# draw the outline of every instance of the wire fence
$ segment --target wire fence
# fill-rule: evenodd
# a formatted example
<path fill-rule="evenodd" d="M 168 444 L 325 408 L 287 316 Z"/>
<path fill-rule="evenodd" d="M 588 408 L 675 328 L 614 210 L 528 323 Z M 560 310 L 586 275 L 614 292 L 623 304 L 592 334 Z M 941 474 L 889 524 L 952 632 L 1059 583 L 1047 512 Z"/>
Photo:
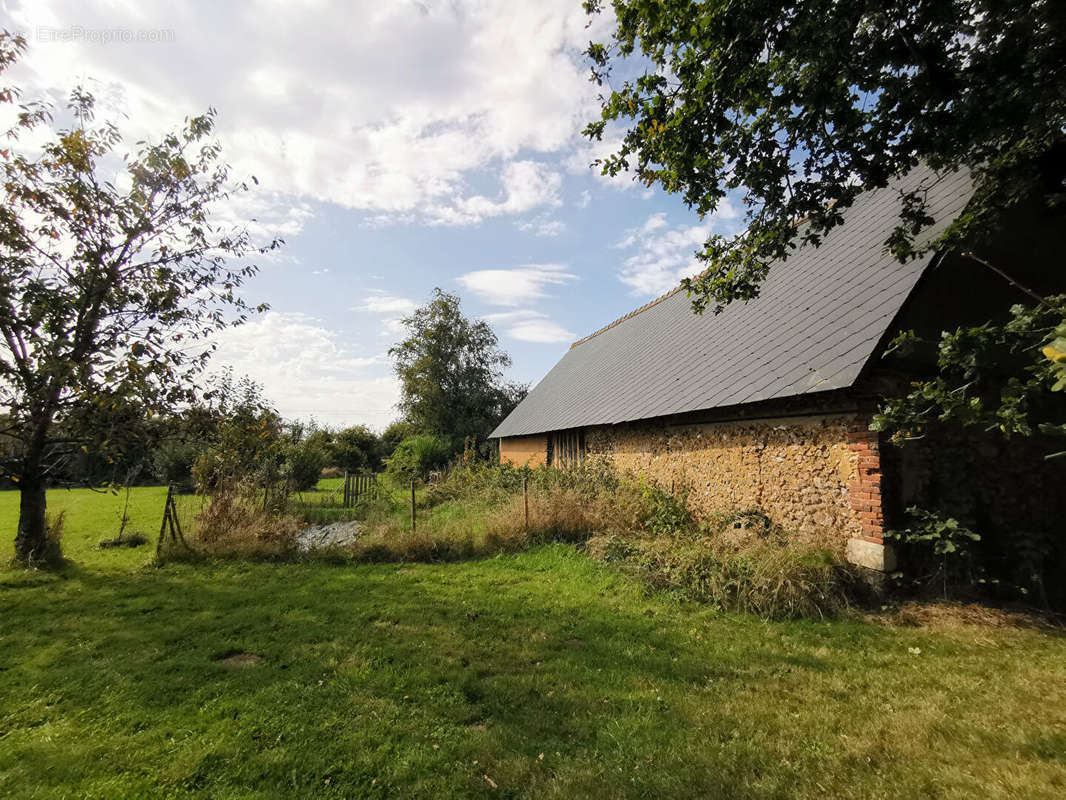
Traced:
<path fill-rule="evenodd" d="M 398 489 L 384 485 L 376 474 L 364 473 L 352 473 L 342 478 L 324 479 L 312 490 L 287 494 L 280 512 L 297 517 L 310 524 L 326 524 L 362 518 L 368 506 L 386 495 L 396 504 L 398 495 L 403 498 L 401 502 L 405 507 L 409 500 L 407 486 Z M 148 533 L 160 548 L 166 545 L 166 540 L 177 546 L 194 543 L 198 540 L 200 516 L 212 502 L 211 496 L 182 490 L 181 486 L 173 486 L 168 489 L 165 501 L 156 513 L 154 527 Z M 264 494 L 264 498 L 273 499 L 273 495 Z M 412 505 L 412 527 L 414 526 Z"/>

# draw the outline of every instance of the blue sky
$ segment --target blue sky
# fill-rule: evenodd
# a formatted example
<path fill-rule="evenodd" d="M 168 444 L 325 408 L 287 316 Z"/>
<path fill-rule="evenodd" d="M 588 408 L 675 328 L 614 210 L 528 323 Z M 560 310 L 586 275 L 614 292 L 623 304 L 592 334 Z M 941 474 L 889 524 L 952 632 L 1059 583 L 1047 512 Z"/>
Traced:
<path fill-rule="evenodd" d="M 333 424 L 368 423 L 380 429 L 394 417 L 398 391 L 386 351 L 399 335 L 398 319 L 428 298 L 435 285 L 461 295 L 466 313 L 489 320 L 515 362 L 509 377 L 534 384 L 574 341 L 667 290 L 696 268 L 691 254 L 710 232 L 733 233 L 742 222 L 730 205 L 702 222 L 677 199 L 633 183 L 627 175 L 609 181 L 588 169 L 588 162 L 609 148 L 593 146 L 578 133 L 598 108 L 580 50 L 600 31 L 587 29 L 579 0 L 469 0 L 394 0 L 374 3 L 280 2 L 157 4 L 140 0 L 3 2 L 3 26 L 26 34 L 30 52 L 12 77 L 30 95 L 61 100 L 76 83 L 88 84 L 129 141 L 157 135 L 211 105 L 220 112 L 219 137 L 236 176 L 257 175 L 260 188 L 219 213 L 235 220 L 256 218 L 253 233 L 283 235 L 288 243 L 245 288 L 248 299 L 271 304 L 271 311 L 222 336 L 216 362 L 258 379 L 283 414 Z"/>

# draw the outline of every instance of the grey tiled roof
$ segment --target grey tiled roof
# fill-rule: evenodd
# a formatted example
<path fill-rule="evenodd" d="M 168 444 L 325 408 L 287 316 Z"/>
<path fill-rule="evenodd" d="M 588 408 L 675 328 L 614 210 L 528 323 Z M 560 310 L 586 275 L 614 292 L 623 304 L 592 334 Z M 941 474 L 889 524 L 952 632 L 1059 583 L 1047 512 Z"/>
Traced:
<path fill-rule="evenodd" d="M 933 255 L 902 264 L 884 251 L 884 242 L 899 219 L 899 189 L 928 185 L 928 209 L 938 223 L 923 235 L 935 236 L 963 209 L 973 190 L 969 176 L 959 172 L 939 179 L 928 170 L 918 168 L 896 185 L 862 194 L 845 214 L 845 222 L 826 237 L 820 247 L 804 247 L 772 269 L 759 298 L 747 304 L 732 303 L 720 314 L 695 315 L 685 291 L 672 293 L 574 345 L 493 433 L 493 437 L 515 436 L 588 425 L 609 424 L 851 387 Z"/>

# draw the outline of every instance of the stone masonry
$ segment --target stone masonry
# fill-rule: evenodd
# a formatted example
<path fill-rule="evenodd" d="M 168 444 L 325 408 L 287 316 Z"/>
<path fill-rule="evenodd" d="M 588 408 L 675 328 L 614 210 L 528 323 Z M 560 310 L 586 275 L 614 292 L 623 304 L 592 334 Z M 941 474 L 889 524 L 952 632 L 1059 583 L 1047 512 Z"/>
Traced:
<path fill-rule="evenodd" d="M 650 422 L 585 429 L 590 457 L 605 457 L 618 468 L 640 474 L 664 488 L 687 492 L 689 504 L 699 516 L 758 508 L 804 540 L 844 553 L 854 562 L 879 571 L 894 568 L 891 552 L 885 550 L 879 436 L 868 430 L 869 416 L 857 414 L 824 414 L 773 419 L 672 425 Z"/>
<path fill-rule="evenodd" d="M 858 565 L 881 571 L 894 569 L 893 553 L 884 544 L 885 521 L 882 488 L 881 444 L 877 433 L 869 431 L 869 415 L 854 413 L 823 413 L 767 419 L 680 424 L 653 421 L 584 428 L 589 458 L 605 458 L 618 469 L 637 474 L 672 492 L 685 492 L 690 507 L 698 516 L 758 509 L 803 540 L 841 552 Z M 501 461 L 536 466 L 545 464 L 546 435 L 503 438 L 500 447 Z"/>

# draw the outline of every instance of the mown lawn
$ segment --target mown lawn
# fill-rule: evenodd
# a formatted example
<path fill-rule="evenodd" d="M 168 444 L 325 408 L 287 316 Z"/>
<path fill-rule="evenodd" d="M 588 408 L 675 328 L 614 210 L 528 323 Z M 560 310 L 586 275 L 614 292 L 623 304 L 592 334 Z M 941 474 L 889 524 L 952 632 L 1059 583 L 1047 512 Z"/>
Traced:
<path fill-rule="evenodd" d="M 57 575 L 0 568 L 0 796 L 40 798 L 235 797 L 817 797 L 1062 797 L 1066 792 L 1066 637 L 1037 630 L 952 623 L 923 628 L 894 627 L 870 621 L 769 623 L 647 596 L 638 585 L 565 546 L 547 546 L 519 555 L 448 565 L 364 565 L 229 563 L 147 566 L 153 547 L 99 551 L 96 542 L 115 533 L 115 497 L 56 492 L 52 504 L 69 503 L 65 544 L 75 563 Z M 138 489 L 135 528 L 157 525 L 163 490 Z M 1 559 L 10 559 L 15 494 L 0 493 Z M 260 656 L 258 664 L 238 666 L 219 660 L 238 651 Z"/>

